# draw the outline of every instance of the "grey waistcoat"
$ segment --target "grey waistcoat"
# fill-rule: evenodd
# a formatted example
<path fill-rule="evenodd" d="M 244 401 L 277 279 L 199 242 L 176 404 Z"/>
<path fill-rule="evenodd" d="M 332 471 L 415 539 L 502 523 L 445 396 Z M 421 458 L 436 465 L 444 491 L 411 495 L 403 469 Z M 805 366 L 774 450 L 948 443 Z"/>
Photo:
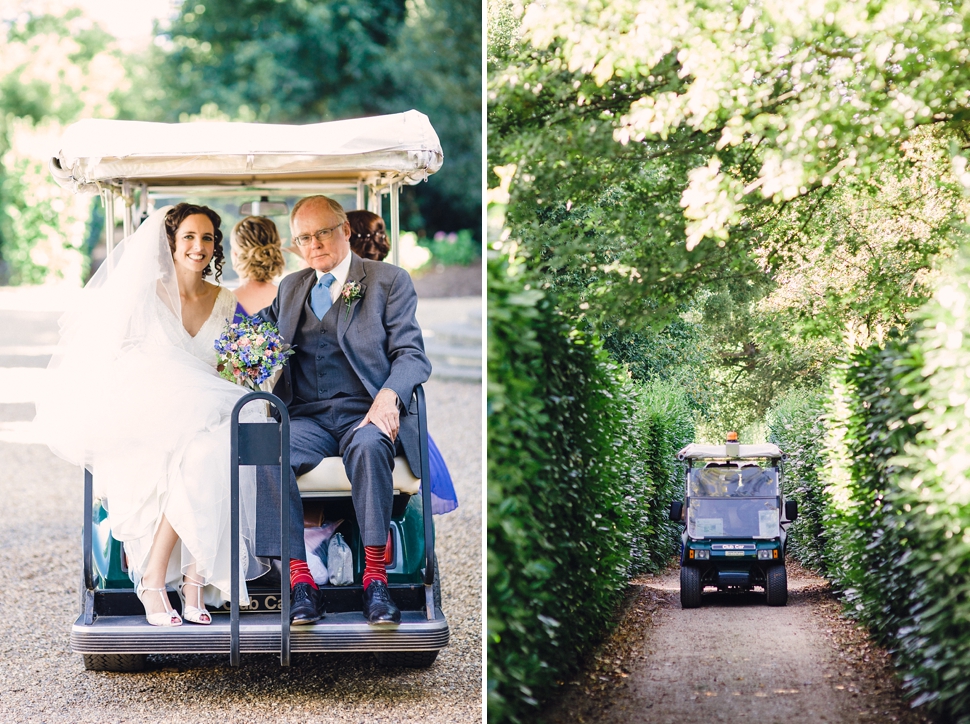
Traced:
<path fill-rule="evenodd" d="M 336 397 L 372 398 L 353 369 L 337 341 L 337 324 L 339 314 L 346 314 L 345 305 L 338 300 L 328 311 L 322 320 L 318 319 L 311 309 L 307 298 L 293 341 L 295 352 L 290 361 L 294 384 L 294 396 L 307 403 L 330 400 Z"/>

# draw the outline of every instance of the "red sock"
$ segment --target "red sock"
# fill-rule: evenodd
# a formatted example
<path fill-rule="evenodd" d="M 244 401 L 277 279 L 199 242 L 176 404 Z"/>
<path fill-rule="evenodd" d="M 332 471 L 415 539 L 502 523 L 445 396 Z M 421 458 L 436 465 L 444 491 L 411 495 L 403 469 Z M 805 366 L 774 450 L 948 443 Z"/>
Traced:
<path fill-rule="evenodd" d="M 365 590 L 369 586 L 371 582 L 379 580 L 387 585 L 387 578 L 385 562 L 385 555 L 386 545 L 380 546 L 365 546 L 365 570 L 363 576 L 363 586 Z"/>
<path fill-rule="evenodd" d="M 319 589 L 311 574 L 306 561 L 295 559 L 291 559 L 290 564 L 290 569 L 291 589 L 300 583 L 307 583 L 315 589 Z"/>

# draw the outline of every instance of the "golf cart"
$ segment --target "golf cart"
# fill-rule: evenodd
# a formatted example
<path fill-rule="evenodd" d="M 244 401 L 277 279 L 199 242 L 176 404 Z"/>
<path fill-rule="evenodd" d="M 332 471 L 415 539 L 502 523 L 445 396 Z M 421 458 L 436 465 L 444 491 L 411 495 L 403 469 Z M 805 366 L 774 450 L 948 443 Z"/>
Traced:
<path fill-rule="evenodd" d="M 386 558 L 390 594 L 403 614 L 399 626 L 369 627 L 362 613 L 363 546 L 351 498 L 351 489 L 340 458 L 328 458 L 298 480 L 308 527 L 342 519 L 338 530 L 353 551 L 353 584 L 321 587 L 325 619 L 290 630 L 288 565 L 287 506 L 283 505 L 283 561 L 274 571 L 248 584 L 251 605 L 239 612 L 237 599 L 214 612 L 211 626 L 154 627 L 148 624 L 130 579 L 124 549 L 109 530 L 108 501 L 95 499 L 92 473 L 84 470 L 83 562 L 80 613 L 71 630 L 71 650 L 84 656 L 85 669 L 133 672 L 144 668 L 146 654 L 229 654 L 231 665 L 239 665 L 241 653 L 279 652 L 282 665 L 290 665 L 290 652 L 373 652 L 384 666 L 429 667 L 449 640 L 449 626 L 442 612 L 430 494 L 423 496 L 419 471 L 412 472 L 403 456 L 395 461 L 393 514 Z M 346 209 L 361 208 L 382 215 L 384 196 L 389 198 L 390 263 L 399 261 L 399 194 L 401 186 L 419 183 L 442 166 L 442 150 L 427 117 L 413 110 L 402 114 L 301 126 L 235 123 L 166 124 L 87 119 L 68 127 L 49 169 L 62 188 L 100 194 L 104 204 L 107 251 L 113 247 L 116 210 L 121 212 L 125 237 L 157 206 L 184 200 L 201 203 L 241 204 L 238 214 L 285 215 L 294 198 L 320 193 L 339 199 Z M 241 424 L 236 409 L 232 422 L 233 505 L 238 511 L 238 465 L 279 465 L 288 468 L 288 416 L 282 401 L 267 393 L 251 393 L 242 402 L 261 400 L 277 408 L 277 424 Z M 423 388 L 417 387 L 412 405 L 419 418 L 422 470 L 428 470 L 426 411 Z M 178 596 L 168 592 L 173 608 L 181 610 Z"/>
<path fill-rule="evenodd" d="M 736 433 L 730 433 L 726 445 L 690 444 L 678 453 L 677 458 L 687 463 L 686 500 L 672 502 L 669 517 L 685 524 L 681 557 L 681 602 L 683 608 L 699 608 L 705 587 L 716 587 L 718 591 L 750 591 L 757 587 L 763 588 L 769 606 L 785 606 L 788 598 L 785 558 L 787 536 L 785 526 L 797 519 L 796 501 L 785 501 L 782 491 L 783 462 L 786 456 L 774 444 L 738 445 Z"/>

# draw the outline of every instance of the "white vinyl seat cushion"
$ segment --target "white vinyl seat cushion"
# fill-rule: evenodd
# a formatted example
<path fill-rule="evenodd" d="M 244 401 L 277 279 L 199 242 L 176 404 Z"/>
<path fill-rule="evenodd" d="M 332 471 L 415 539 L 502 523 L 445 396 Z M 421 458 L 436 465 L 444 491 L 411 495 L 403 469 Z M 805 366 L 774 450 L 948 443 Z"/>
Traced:
<path fill-rule="evenodd" d="M 349 495 L 351 491 L 351 484 L 348 477 L 341 457 L 337 456 L 324 458 L 316 468 L 298 477 L 297 481 L 300 492 L 306 494 L 329 495 Z M 393 488 L 396 493 L 414 495 L 419 492 L 420 479 L 413 475 L 406 458 L 400 456 L 395 458 L 393 474 Z"/>

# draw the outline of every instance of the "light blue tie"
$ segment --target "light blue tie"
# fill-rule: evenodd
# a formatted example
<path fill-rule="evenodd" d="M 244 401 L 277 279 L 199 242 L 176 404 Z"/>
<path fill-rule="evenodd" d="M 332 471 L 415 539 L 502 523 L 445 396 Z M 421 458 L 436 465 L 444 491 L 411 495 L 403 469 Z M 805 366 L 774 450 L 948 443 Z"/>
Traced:
<path fill-rule="evenodd" d="M 316 285 L 312 289 L 310 297 L 310 305 L 312 310 L 318 319 L 322 319 L 332 305 L 332 301 L 329 289 L 336 278 L 330 273 L 326 273 L 320 279 Z"/>

